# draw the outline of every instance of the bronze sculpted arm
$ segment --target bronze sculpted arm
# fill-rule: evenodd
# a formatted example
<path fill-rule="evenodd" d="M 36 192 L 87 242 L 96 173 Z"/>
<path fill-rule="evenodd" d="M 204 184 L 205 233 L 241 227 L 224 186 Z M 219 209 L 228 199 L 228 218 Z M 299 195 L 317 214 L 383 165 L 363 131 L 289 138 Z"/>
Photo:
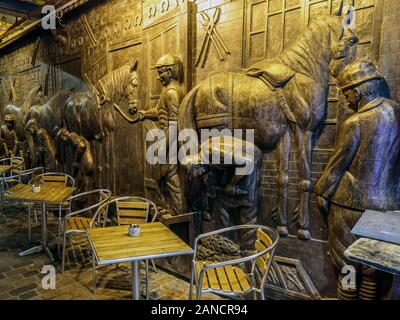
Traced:
<path fill-rule="evenodd" d="M 46 130 L 45 130 L 41 128 L 37 132 L 37 134 L 43 146 L 53 162 L 53 163 L 55 167 L 54 170 L 57 167 L 58 163 L 58 161 L 56 155 L 56 148 L 53 141 L 50 137 Z"/>
<path fill-rule="evenodd" d="M 343 175 L 346 171 L 351 163 L 356 152 L 359 146 L 360 136 L 360 128 L 357 122 L 352 117 L 345 121 L 341 128 L 339 130 L 339 134 L 334 149 L 333 153 L 323 173 L 314 188 L 315 193 L 321 196 L 325 199 L 329 201 L 331 200 Z"/>
<path fill-rule="evenodd" d="M 18 155 L 18 151 L 20 142 L 19 141 L 16 133 L 14 130 L 13 134 L 14 138 L 14 142 L 13 155 L 16 156 Z"/>
<path fill-rule="evenodd" d="M 158 107 L 157 106 L 146 110 L 142 110 L 138 111 L 141 116 L 140 115 L 140 120 L 149 119 L 157 119 L 158 117 L 158 110 L 157 112 Z"/>
<path fill-rule="evenodd" d="M 180 100 L 179 94 L 177 90 L 170 88 L 172 89 L 167 90 L 165 96 L 165 101 L 171 117 L 172 115 L 172 119 L 169 120 L 171 121 L 176 121 L 177 119 L 179 109 L 181 101 Z"/>

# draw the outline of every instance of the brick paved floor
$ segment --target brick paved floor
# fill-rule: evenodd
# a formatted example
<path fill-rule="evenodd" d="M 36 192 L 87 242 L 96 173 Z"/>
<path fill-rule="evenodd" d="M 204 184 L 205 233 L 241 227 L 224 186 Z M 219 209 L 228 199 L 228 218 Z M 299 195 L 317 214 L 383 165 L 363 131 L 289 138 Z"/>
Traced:
<path fill-rule="evenodd" d="M 21 257 L 17 254 L 39 243 L 40 237 L 40 223 L 34 223 L 32 231 L 32 243 L 28 243 L 27 211 L 17 208 L 7 208 L 6 212 L 7 216 L 5 224 L 0 224 L 0 300 L 9 299 L 83 299 L 87 300 L 102 299 L 131 299 L 131 283 L 128 265 L 120 264 L 118 268 L 111 266 L 99 267 L 97 273 L 97 294 L 92 294 L 92 274 L 90 252 L 85 236 L 74 235 L 67 251 L 66 270 L 64 274 L 59 273 L 61 263 L 57 261 L 53 264 L 57 271 L 56 276 L 56 289 L 43 290 L 42 281 L 45 274 L 41 273 L 43 266 L 49 264 L 48 258 L 42 253 Z M 187 299 L 189 287 L 188 282 L 159 269 L 155 273 L 150 266 L 150 299 L 157 300 L 175 300 Z M 57 256 L 56 240 L 57 230 L 57 220 L 49 213 L 48 223 L 49 231 L 49 242 L 55 256 Z M 216 295 L 203 295 L 203 299 L 222 299 Z M 144 286 L 142 282 L 141 289 L 144 295 Z M 141 269 L 142 275 L 145 270 Z"/>

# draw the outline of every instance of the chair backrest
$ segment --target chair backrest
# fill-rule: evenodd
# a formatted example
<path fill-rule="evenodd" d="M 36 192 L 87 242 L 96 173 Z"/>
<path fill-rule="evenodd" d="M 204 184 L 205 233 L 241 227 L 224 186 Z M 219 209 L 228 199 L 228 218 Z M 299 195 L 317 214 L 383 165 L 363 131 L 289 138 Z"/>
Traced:
<path fill-rule="evenodd" d="M 45 173 L 37 176 L 28 183 L 36 182 L 40 180 L 41 180 L 46 184 L 62 185 L 63 186 L 73 187 L 75 183 L 74 178 L 67 174 L 58 172 L 48 172 L 50 173 Z"/>
<path fill-rule="evenodd" d="M 72 211 L 73 204 L 75 201 L 87 201 L 88 198 L 95 197 L 96 199 L 94 203 L 88 204 L 85 202 L 85 207 L 70 213 L 67 216 L 83 213 L 87 214 L 90 211 L 95 211 L 92 217 L 90 224 L 90 229 L 94 223 L 99 222 L 103 219 L 105 223 L 105 221 L 107 210 L 106 212 L 106 207 L 102 206 L 105 203 L 111 198 L 111 191 L 107 189 L 97 189 L 93 190 L 74 195 L 68 198 L 69 203 L 70 211 Z M 103 209 L 99 210 L 101 206 Z"/>
<path fill-rule="evenodd" d="M 261 277 L 261 288 L 263 288 L 267 279 L 268 274 L 273 257 L 277 242 L 279 238 L 278 234 L 275 230 L 265 227 L 259 227 L 256 232 L 255 249 L 257 253 L 263 252 L 263 254 L 257 257 L 255 263 L 253 266 L 253 272 L 256 271 Z"/>
<path fill-rule="evenodd" d="M 11 169 L 9 176 L 13 176 L 17 175 L 24 170 L 24 159 L 21 157 L 11 157 L 7 158 L 4 158 L 0 160 L 0 164 L 7 165 L 12 165 L 13 167 L 12 171 Z"/>
<path fill-rule="evenodd" d="M 125 225 L 143 223 L 149 222 L 148 221 L 151 203 L 145 198 L 134 197 L 124 197 L 120 198 L 117 198 L 115 203 L 116 205 L 116 209 L 118 225 Z"/>
<path fill-rule="evenodd" d="M 36 176 L 41 174 L 44 172 L 44 168 L 42 167 L 38 167 L 34 168 L 21 171 L 17 174 L 7 177 L 5 181 L 7 182 L 7 180 L 16 181 L 19 183 L 29 183 L 29 181 L 34 180 Z"/>
<path fill-rule="evenodd" d="M 137 196 L 127 196 L 115 198 L 105 203 L 100 207 L 97 211 L 106 210 L 106 215 L 111 205 L 115 205 L 116 220 L 118 225 L 125 225 L 152 222 L 157 219 L 158 210 L 154 202 L 146 198 Z M 150 216 L 152 217 L 150 221 Z"/>

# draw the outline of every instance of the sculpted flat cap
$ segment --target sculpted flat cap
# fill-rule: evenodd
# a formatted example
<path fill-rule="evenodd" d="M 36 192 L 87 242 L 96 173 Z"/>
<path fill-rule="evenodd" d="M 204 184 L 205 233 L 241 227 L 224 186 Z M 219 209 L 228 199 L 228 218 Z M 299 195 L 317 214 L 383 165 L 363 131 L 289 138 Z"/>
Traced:
<path fill-rule="evenodd" d="M 170 54 L 165 54 L 159 58 L 155 65 L 157 68 L 165 66 L 169 66 L 177 64 L 181 62 L 181 59 L 178 57 L 174 55 Z"/>
<path fill-rule="evenodd" d="M 374 62 L 366 58 L 361 58 L 363 59 L 358 59 L 351 64 L 346 67 L 338 77 L 338 81 L 339 87 L 343 90 L 356 87 L 368 81 L 376 79 L 382 79 L 383 75 L 379 72 Z"/>
<path fill-rule="evenodd" d="M 6 114 L 4 120 L 7 121 L 15 121 L 16 119 L 14 115 L 12 114 Z"/>

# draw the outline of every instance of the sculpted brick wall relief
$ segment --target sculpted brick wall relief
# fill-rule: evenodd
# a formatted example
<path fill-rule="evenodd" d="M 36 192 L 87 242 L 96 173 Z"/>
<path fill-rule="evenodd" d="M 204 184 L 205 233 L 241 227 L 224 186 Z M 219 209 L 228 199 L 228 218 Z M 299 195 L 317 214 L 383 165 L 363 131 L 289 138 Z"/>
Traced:
<path fill-rule="evenodd" d="M 86 92 L 96 86 L 99 79 L 125 65 L 132 65 L 137 59 L 137 111 L 149 110 L 157 105 L 163 88 L 157 78 L 156 62 L 162 55 L 169 53 L 178 56 L 182 61 L 184 71 L 182 85 L 186 93 L 209 76 L 224 71 L 242 72 L 252 65 L 266 58 L 274 59 L 291 45 L 307 26 L 325 15 L 334 13 L 339 4 L 339 0 L 110 0 L 79 8 L 63 20 L 64 27 L 59 26 L 51 32 L 38 29 L 2 50 L 0 54 L 0 113 L 3 120 L 5 106 L 11 103 L 17 106 L 23 106 L 30 91 L 39 84 L 48 100 L 62 89 Z M 115 122 L 115 130 L 106 133 L 99 139 L 89 139 L 94 162 L 93 185 L 112 189 L 115 194 L 121 195 L 149 193 L 156 197 L 155 176 L 154 168 L 145 162 L 146 136 L 149 129 L 160 126 L 156 118 L 129 124 L 124 115 L 131 117 L 129 102 L 124 97 L 119 104 L 121 113 L 111 108 L 112 116 Z M 381 64 L 394 97 L 399 100 L 399 62 L 398 28 L 393 26 L 399 11 L 395 0 L 355 0 L 357 33 L 359 38 L 358 56 L 369 55 Z M 332 271 L 326 252 L 327 229 L 311 196 L 310 231 L 312 239 L 306 242 L 293 238 L 284 238 L 278 250 L 279 255 L 294 259 L 300 259 L 317 289 L 323 295 L 332 294 L 332 288 L 324 288 L 324 283 L 329 283 Z M 318 134 L 312 157 L 312 183 L 319 178 L 332 152 L 338 126 L 352 113 L 346 106 L 334 80 L 330 80 L 327 104 L 327 115 L 323 128 Z M 261 169 L 261 207 L 259 211 L 259 222 L 275 226 L 273 211 L 277 204 L 277 184 L 278 170 L 277 151 L 264 154 Z M 299 173 L 297 165 L 299 156 L 292 147 L 289 160 L 288 229 L 290 234 L 296 235 L 297 229 L 293 220 L 293 213 L 300 196 L 298 191 Z M 67 164 L 66 171 L 73 170 Z M 317 257 L 312 262 L 310 256 Z"/>

